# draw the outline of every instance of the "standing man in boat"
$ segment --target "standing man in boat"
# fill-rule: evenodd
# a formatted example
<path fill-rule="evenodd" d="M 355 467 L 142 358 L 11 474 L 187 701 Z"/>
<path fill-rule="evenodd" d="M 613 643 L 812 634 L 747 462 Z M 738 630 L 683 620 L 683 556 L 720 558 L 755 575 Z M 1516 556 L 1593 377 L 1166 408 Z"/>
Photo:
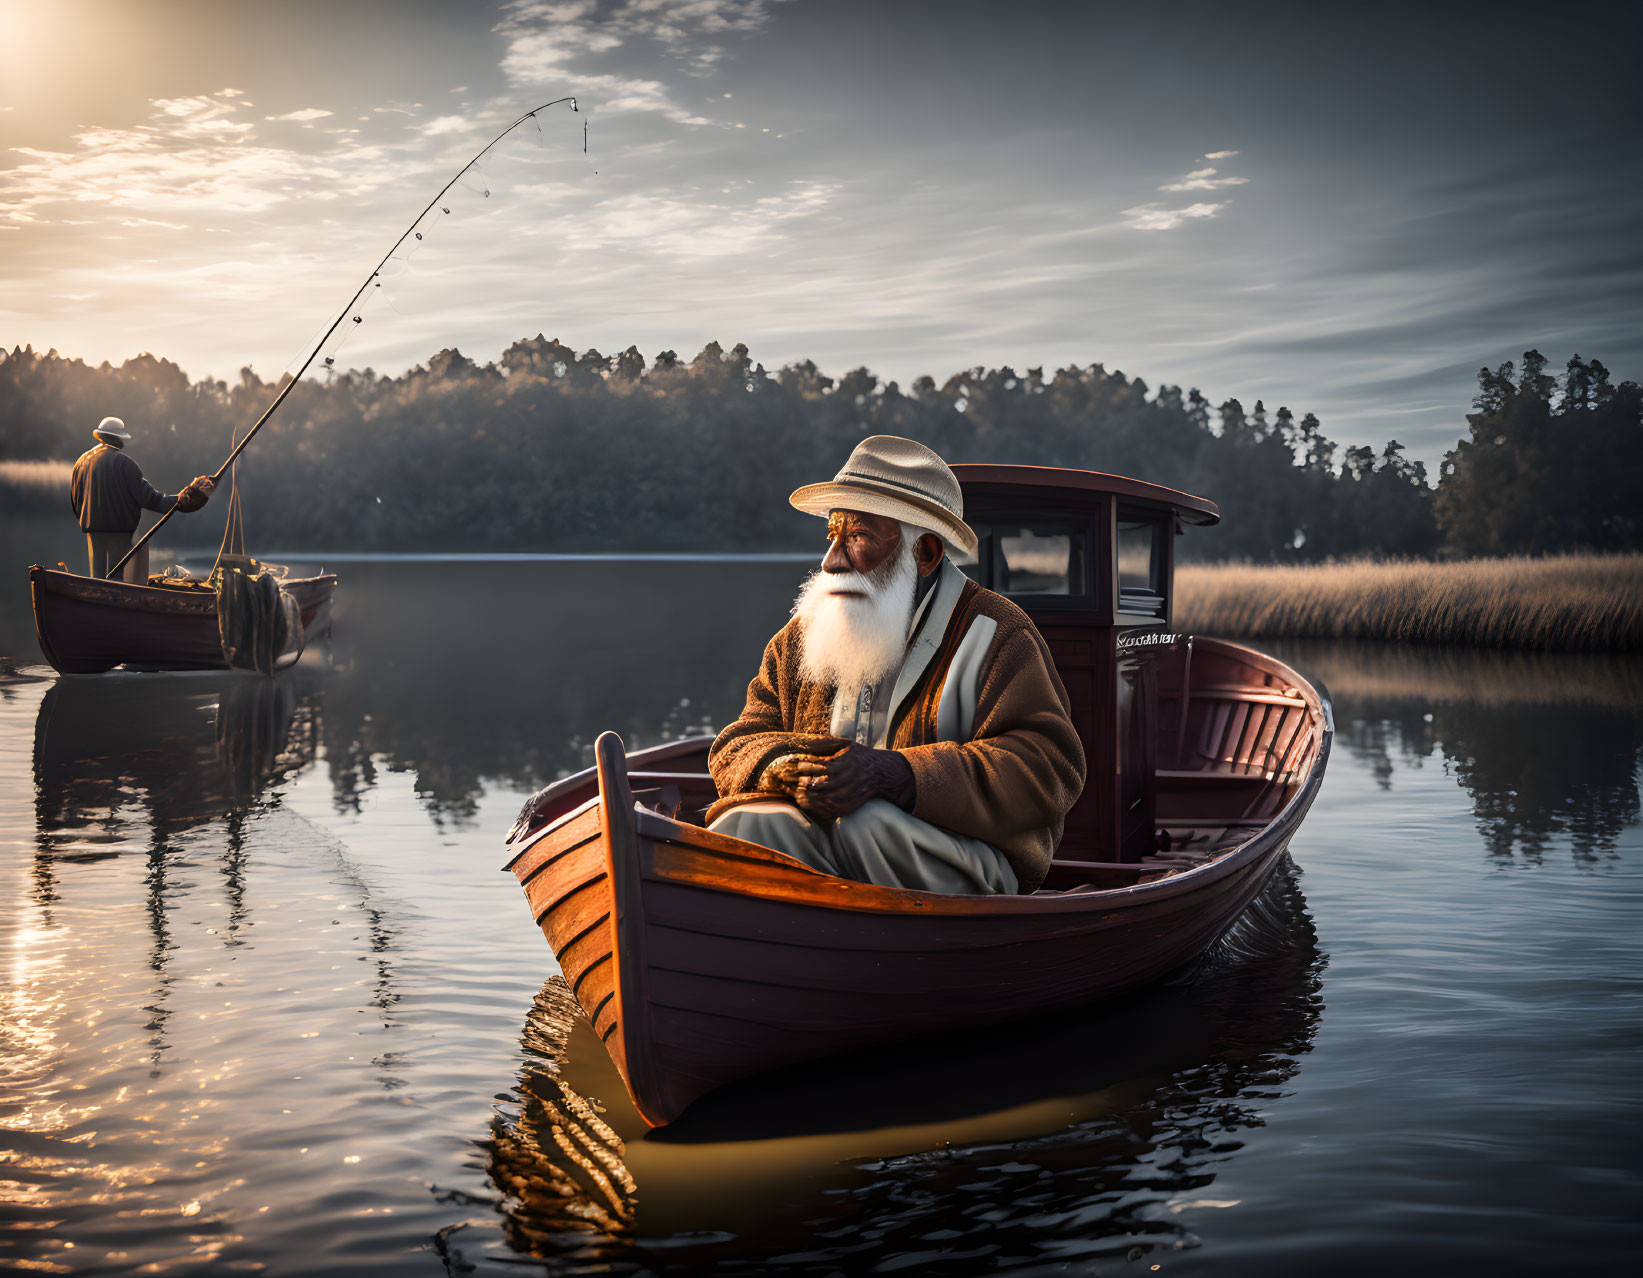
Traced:
<path fill-rule="evenodd" d="M 137 462 L 123 449 L 131 437 L 122 420 L 109 415 L 92 433 L 98 445 L 81 455 L 74 464 L 70 484 L 71 507 L 86 534 L 90 576 L 107 578 L 112 567 L 129 549 L 144 508 L 162 514 L 174 506 L 186 514 L 204 507 L 215 484 L 209 476 L 199 476 L 178 495 L 162 494 L 146 480 Z M 149 555 L 145 545 L 122 568 L 121 579 L 132 584 L 147 584 Z"/>
<path fill-rule="evenodd" d="M 860 443 L 832 481 L 799 488 L 790 499 L 795 508 L 827 519 L 828 551 L 795 603 L 793 619 L 770 641 L 740 717 L 717 736 L 708 763 L 722 799 L 709 811 L 709 828 L 789 854 L 815 868 L 847 879 L 946 893 L 1026 893 L 1042 884 L 1070 808 L 1083 790 L 1086 763 L 1066 692 L 1041 635 L 1018 606 L 974 583 L 954 565 L 955 556 L 973 557 L 978 538 L 965 523 L 959 482 L 939 455 L 913 440 L 875 435 Z"/>

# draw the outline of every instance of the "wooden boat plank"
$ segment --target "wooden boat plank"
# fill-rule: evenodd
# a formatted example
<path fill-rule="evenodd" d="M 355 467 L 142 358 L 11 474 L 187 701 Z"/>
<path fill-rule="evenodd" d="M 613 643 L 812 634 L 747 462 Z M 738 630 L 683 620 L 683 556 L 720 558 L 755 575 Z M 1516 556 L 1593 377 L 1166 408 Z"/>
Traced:
<path fill-rule="evenodd" d="M 1220 766 L 1226 763 L 1223 744 L 1227 734 L 1230 722 L 1238 703 L 1232 700 L 1210 701 L 1199 699 L 1195 707 L 1195 713 L 1199 720 L 1194 753 L 1199 760 L 1207 761 L 1213 766 Z"/>
<path fill-rule="evenodd" d="M 718 936 L 737 936 L 777 946 L 798 945 L 829 952 L 874 949 L 889 955 L 934 952 L 987 956 L 1026 940 L 1044 945 L 1069 936 L 1090 944 L 1133 920 L 1151 921 L 1192 905 L 1191 897 L 1214 898 L 1222 876 L 1202 875 L 1184 891 L 1171 894 L 1156 891 L 1137 901 L 1132 890 L 1089 894 L 1050 893 L 1011 901 L 1018 909 L 989 915 L 930 913 L 911 917 L 872 911 L 840 910 L 801 899 L 762 898 L 762 909 L 750 912 L 737 894 L 671 875 L 670 863 L 658 858 L 655 876 L 646 881 L 646 913 L 654 925 Z M 1129 904 L 1120 905 L 1111 898 L 1131 896 Z M 1189 899 L 1172 905 L 1172 895 Z M 1228 864 L 1234 878 L 1240 870 Z"/>
<path fill-rule="evenodd" d="M 1230 702 L 1229 712 L 1214 757 L 1221 762 L 1230 765 L 1235 769 L 1247 767 L 1249 762 L 1246 743 L 1250 719 L 1260 708 L 1246 701 Z"/>
<path fill-rule="evenodd" d="M 602 961 L 587 969 L 579 986 L 575 990 L 577 999 L 587 1013 L 596 1031 L 602 1031 L 617 1019 L 620 1009 L 616 1001 L 616 969 L 613 961 Z"/>
<path fill-rule="evenodd" d="M 601 1037 L 608 1038 L 616 1023 L 618 1008 L 615 1002 L 616 992 L 613 980 L 609 985 L 593 987 L 586 991 L 589 1001 L 584 1007 L 596 1032 L 601 1033 Z M 614 968 L 603 968 L 606 973 L 613 972 Z"/>
<path fill-rule="evenodd" d="M 603 867 L 597 864 L 597 855 L 602 846 L 597 841 L 580 850 L 587 861 L 573 877 L 568 868 L 565 876 L 541 876 L 527 886 L 527 898 L 532 905 L 534 917 L 557 950 L 571 938 L 584 930 L 596 917 L 611 910 L 610 892 Z"/>
<path fill-rule="evenodd" d="M 589 808 L 572 820 L 545 830 L 506 866 L 522 884 L 528 883 L 547 863 L 558 858 L 583 843 L 599 837 L 601 829 L 598 811 Z"/>
<path fill-rule="evenodd" d="M 572 981 L 591 964 L 609 956 L 612 952 L 608 912 L 601 912 L 559 944 L 553 946 L 559 959 L 562 973 L 568 981 Z"/>
<path fill-rule="evenodd" d="M 746 975 L 728 976 L 653 967 L 649 983 L 651 1005 L 714 1010 L 720 1016 L 754 1022 L 772 1033 L 795 1031 L 839 1035 L 853 1028 L 878 1040 L 994 1019 L 1009 1019 L 1084 1003 L 1167 973 L 1209 943 L 1237 916 L 1233 914 L 1198 920 L 1173 932 L 1164 944 L 1132 944 L 1121 948 L 1114 960 L 1091 967 L 1088 947 L 1065 938 L 1062 943 L 1023 948 L 1022 953 L 995 955 L 986 970 L 968 968 L 965 981 L 919 981 L 929 967 L 909 968 L 898 954 L 893 972 L 880 971 L 877 986 L 850 980 L 848 970 L 838 984 L 787 985 Z"/>
<path fill-rule="evenodd" d="M 993 1024 L 1078 1007 L 1155 979 L 1203 949 L 1242 911 L 1261 883 L 1229 901 L 1230 912 L 1179 931 L 1168 950 L 1133 955 L 1128 961 L 1092 969 L 1071 960 L 1058 965 L 1049 954 L 1024 983 L 1020 972 L 999 973 L 996 979 L 953 997 L 888 997 L 877 1007 L 850 993 L 770 990 L 761 997 L 750 997 L 744 989 L 725 991 L 710 980 L 658 974 L 649 1003 L 650 1036 L 667 1061 L 669 1072 L 695 1081 L 696 1091 L 787 1064 L 945 1030 Z"/>
<path fill-rule="evenodd" d="M 579 963 L 572 961 L 565 955 L 561 955 L 561 971 L 574 995 L 581 999 L 585 987 L 591 999 L 598 988 L 597 983 L 589 984 L 589 978 L 598 970 L 608 968 L 613 956 L 609 947 L 601 947 L 600 952 L 591 957 L 590 961 Z"/>
<path fill-rule="evenodd" d="M 558 952 L 561 974 L 573 991 L 578 992 L 592 979 L 595 969 L 609 965 L 614 953 L 609 943 L 610 930 L 608 917 L 602 917 L 596 926 L 568 946 Z M 611 984 L 607 978 L 605 985 Z"/>
<path fill-rule="evenodd" d="M 1269 723 L 1263 728 L 1262 736 L 1257 745 L 1260 759 L 1266 771 L 1282 772 L 1282 761 L 1285 747 L 1294 731 L 1296 722 L 1303 713 L 1300 707 L 1267 707 Z"/>
<path fill-rule="evenodd" d="M 1251 704 L 1236 749 L 1236 757 L 1240 763 L 1253 770 L 1267 772 L 1269 767 L 1261 747 L 1262 741 L 1272 724 L 1274 707 L 1265 705 Z"/>
<path fill-rule="evenodd" d="M 651 924 L 651 970 L 722 980 L 735 986 L 849 995 L 871 1001 L 974 995 L 978 982 L 1033 980 L 1049 987 L 1060 977 L 1080 986 L 1091 980 L 1086 960 L 1099 943 L 1101 953 L 1140 951 L 1155 932 L 1174 929 L 1184 915 L 1202 915 L 1187 902 L 1177 902 L 1174 911 L 1118 920 L 1103 918 L 1104 927 L 1068 929 L 1050 938 L 1026 930 L 990 946 L 953 947 L 932 938 L 928 949 L 878 948 L 875 935 L 864 935 L 859 947 L 813 946 L 801 940 L 784 941 L 671 927 L 658 921 Z"/>

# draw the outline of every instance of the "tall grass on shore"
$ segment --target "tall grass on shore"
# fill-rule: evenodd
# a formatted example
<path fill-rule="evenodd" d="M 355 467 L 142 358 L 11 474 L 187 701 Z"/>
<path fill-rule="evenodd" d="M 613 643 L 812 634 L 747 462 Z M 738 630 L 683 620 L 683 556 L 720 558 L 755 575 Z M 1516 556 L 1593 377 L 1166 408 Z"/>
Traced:
<path fill-rule="evenodd" d="M 66 509 L 72 463 L 65 461 L 26 461 L 8 460 L 0 462 L 0 501 L 6 510 L 18 512 L 51 513 Z"/>
<path fill-rule="evenodd" d="M 1406 643 L 1467 645 L 1492 648 L 1603 651 L 1643 651 L 1643 554 L 1492 559 L 1442 563 L 1356 561 L 1303 566 L 1183 565 L 1177 570 L 1175 624 L 1182 631 L 1230 637 L 1368 639 Z"/>

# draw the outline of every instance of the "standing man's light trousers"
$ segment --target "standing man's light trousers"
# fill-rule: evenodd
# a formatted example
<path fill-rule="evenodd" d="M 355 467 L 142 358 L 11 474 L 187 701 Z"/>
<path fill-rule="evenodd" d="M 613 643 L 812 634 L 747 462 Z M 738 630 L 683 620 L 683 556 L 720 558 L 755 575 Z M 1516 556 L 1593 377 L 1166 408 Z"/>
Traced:
<path fill-rule="evenodd" d="M 107 578 L 112 567 L 131 547 L 133 533 L 87 531 L 86 536 L 90 569 L 89 575 L 96 578 Z M 120 579 L 132 584 L 146 585 L 148 577 L 148 548 L 145 544 L 126 563 L 120 572 Z"/>
<path fill-rule="evenodd" d="M 883 798 L 873 798 L 855 812 L 829 823 L 814 822 L 792 804 L 775 800 L 744 803 L 721 815 L 709 829 L 782 852 L 824 872 L 856 881 L 949 894 L 1017 893 L 1018 877 L 1001 851 L 984 841 L 943 830 L 915 818 Z"/>

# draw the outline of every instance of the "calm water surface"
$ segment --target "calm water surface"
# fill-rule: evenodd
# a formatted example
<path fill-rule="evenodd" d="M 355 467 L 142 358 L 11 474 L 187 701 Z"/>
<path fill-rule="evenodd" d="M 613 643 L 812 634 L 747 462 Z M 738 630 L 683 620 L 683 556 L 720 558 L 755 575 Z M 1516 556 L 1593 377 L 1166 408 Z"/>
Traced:
<path fill-rule="evenodd" d="M 345 567 L 334 651 L 272 681 L 205 674 L 54 678 L 38 663 L 18 582 L 4 586 L 0 652 L 13 658 L 0 703 L 0 1267 L 53 1272 L 486 1273 L 1146 1273 L 1627 1272 L 1641 1254 L 1639 1076 L 1643 875 L 1643 663 L 1293 645 L 1280 652 L 1330 685 L 1340 733 L 1326 786 L 1273 889 L 1202 963 L 1165 984 L 1103 1009 L 816 1066 L 719 1093 L 665 1132 L 645 1134 L 606 1055 L 568 999 L 504 860 L 500 840 L 526 792 L 587 762 L 597 732 L 616 727 L 634 748 L 725 722 L 795 587 L 793 564 L 367 564 Z"/>

